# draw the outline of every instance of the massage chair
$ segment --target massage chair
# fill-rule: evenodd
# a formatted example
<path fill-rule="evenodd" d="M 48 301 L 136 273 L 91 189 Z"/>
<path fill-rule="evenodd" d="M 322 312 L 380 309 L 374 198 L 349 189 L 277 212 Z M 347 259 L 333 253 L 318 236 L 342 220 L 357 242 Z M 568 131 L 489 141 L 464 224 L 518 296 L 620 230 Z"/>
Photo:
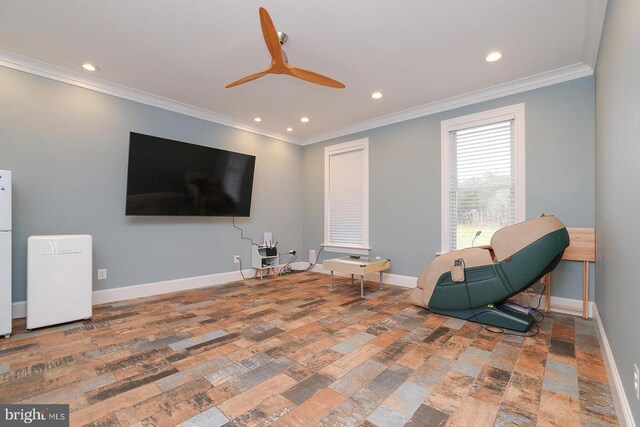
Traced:
<path fill-rule="evenodd" d="M 526 290 L 557 266 L 570 242 L 568 233 L 563 223 L 554 216 L 544 216 L 500 229 L 492 236 L 490 246 L 475 247 L 452 251 L 437 257 L 419 276 L 416 287 L 410 295 L 411 302 L 432 312 L 494 326 L 523 332 L 528 330 L 534 320 L 533 313 L 505 302 L 511 297 Z"/>

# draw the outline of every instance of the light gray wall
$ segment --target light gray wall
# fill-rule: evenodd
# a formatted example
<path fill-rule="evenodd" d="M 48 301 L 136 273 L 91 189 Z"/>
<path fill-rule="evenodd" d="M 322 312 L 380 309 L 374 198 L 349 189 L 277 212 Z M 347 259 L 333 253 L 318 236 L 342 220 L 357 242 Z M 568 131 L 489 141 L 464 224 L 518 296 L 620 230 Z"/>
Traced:
<path fill-rule="evenodd" d="M 523 102 L 526 110 L 526 209 L 528 219 L 543 213 L 556 214 L 568 227 L 593 227 L 595 223 L 594 214 L 594 78 L 588 77 L 573 81 L 407 121 L 307 146 L 303 150 L 304 222 L 304 240 L 305 256 L 309 249 L 317 249 L 323 241 L 324 147 L 331 144 L 368 137 L 370 146 L 370 243 L 373 248 L 372 254 L 393 259 L 391 273 L 416 277 L 440 249 L 440 122 L 446 119 Z M 582 299 L 582 272 L 580 263 L 562 263 L 554 273 L 552 295 Z M 335 257 L 336 254 L 323 253 L 321 258 Z"/>
<path fill-rule="evenodd" d="M 636 276 L 638 261 L 637 251 L 640 246 L 640 231 L 638 227 L 640 214 L 640 78 L 640 4 L 637 0 L 609 0 L 607 12 L 596 72 L 596 202 L 597 275 L 596 304 L 617 365 L 635 421 L 640 423 L 640 405 L 633 392 L 632 378 L 634 362 L 640 366 L 640 332 L 637 315 L 640 308 L 640 285 Z"/>
<path fill-rule="evenodd" d="M 370 237 L 374 255 L 392 257 L 394 274 L 416 276 L 440 248 L 440 120 L 521 102 L 526 103 L 527 217 L 544 212 L 557 214 L 568 226 L 585 227 L 594 226 L 593 79 L 587 78 L 417 119 L 302 148 L 286 143 L 0 67 L 0 168 L 14 170 L 14 301 L 25 300 L 26 264 L 26 239 L 30 234 L 84 232 L 94 235 L 94 268 L 109 268 L 109 279 L 93 282 L 96 290 L 235 270 L 232 255 L 241 254 L 247 268 L 251 254 L 247 241 L 241 241 L 229 218 L 137 218 L 124 216 L 128 133 L 134 131 L 256 155 L 257 159 L 251 218 L 238 220 L 255 239 L 265 231 L 273 231 L 281 251 L 296 249 L 304 260 L 309 249 L 317 249 L 323 234 L 323 146 L 367 136 L 370 140 Z M 553 295 L 580 298 L 580 265 L 564 263 L 555 273 Z"/>
<path fill-rule="evenodd" d="M 263 231 L 272 231 L 280 251 L 302 248 L 302 199 L 300 182 L 302 150 L 299 146 L 117 98 L 9 69 L 0 66 L 0 169 L 12 169 L 14 182 L 13 225 L 13 301 L 20 301 L 26 298 L 26 243 L 28 235 L 78 232 L 92 234 L 94 241 L 94 268 L 108 268 L 108 280 L 94 282 L 94 289 L 103 289 L 238 270 L 232 255 L 241 254 L 245 268 L 250 268 L 250 244 L 240 239 L 239 232 L 232 227 L 231 218 L 165 217 L 124 217 L 129 135 L 132 131 L 250 154 L 257 156 L 251 216 L 237 220 L 249 236 L 261 239 Z"/>

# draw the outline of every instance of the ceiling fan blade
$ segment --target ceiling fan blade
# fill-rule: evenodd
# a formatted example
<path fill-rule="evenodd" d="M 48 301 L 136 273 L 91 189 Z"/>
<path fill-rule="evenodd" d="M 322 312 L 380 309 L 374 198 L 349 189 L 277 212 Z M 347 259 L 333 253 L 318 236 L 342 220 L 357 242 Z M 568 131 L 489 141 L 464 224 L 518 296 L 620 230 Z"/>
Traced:
<path fill-rule="evenodd" d="M 249 75 L 242 78 L 226 85 L 225 88 L 229 88 L 243 84 L 259 78 L 265 76 L 265 75 L 270 73 L 270 69 L 261 72 Z"/>
<path fill-rule="evenodd" d="M 295 77 L 317 84 L 321 85 L 340 89 L 345 88 L 344 84 L 336 80 L 332 79 L 328 77 L 314 72 L 293 66 L 289 66 L 289 74 Z"/>
<path fill-rule="evenodd" d="M 265 42 L 273 60 L 278 63 L 283 63 L 282 50 L 278 35 L 272 20 L 266 8 L 260 7 L 259 12 L 262 30 Z"/>

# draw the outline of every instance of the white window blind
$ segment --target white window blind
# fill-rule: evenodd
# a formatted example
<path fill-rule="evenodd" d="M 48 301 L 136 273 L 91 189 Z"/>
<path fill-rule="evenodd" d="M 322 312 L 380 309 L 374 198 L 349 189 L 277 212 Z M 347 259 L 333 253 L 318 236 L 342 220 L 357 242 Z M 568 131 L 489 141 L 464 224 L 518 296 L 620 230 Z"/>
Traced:
<path fill-rule="evenodd" d="M 325 249 L 329 251 L 340 251 L 350 253 L 354 250 L 359 254 L 358 250 L 368 249 L 368 144 L 366 140 L 360 140 L 349 143 L 326 147 L 325 155 Z"/>
<path fill-rule="evenodd" d="M 490 244 L 491 237 L 499 228 L 525 220 L 525 105 L 521 103 L 441 121 L 441 172 L 442 176 L 441 199 L 441 230 L 442 252 L 474 246 Z"/>
<path fill-rule="evenodd" d="M 514 119 L 449 132 L 450 139 L 449 222 L 449 251 L 471 246 L 488 244 L 493 233 L 498 229 L 515 222 L 515 196 L 516 186 L 514 145 Z M 478 231 L 482 232 L 473 243 Z"/>

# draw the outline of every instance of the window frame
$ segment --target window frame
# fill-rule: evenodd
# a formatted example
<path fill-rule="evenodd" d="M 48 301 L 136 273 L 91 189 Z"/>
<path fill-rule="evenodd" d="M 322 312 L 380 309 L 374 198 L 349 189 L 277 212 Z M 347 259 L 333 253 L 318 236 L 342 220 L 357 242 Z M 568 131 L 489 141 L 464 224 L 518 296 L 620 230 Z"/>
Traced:
<path fill-rule="evenodd" d="M 324 149 L 324 242 L 322 245 L 325 251 L 330 252 L 335 252 L 358 255 L 368 255 L 371 248 L 369 245 L 369 138 L 363 138 L 357 140 L 326 146 Z M 330 172 L 329 167 L 330 156 L 359 150 L 363 150 L 363 240 L 362 245 L 347 245 L 334 243 L 329 241 L 329 198 L 330 194 L 329 189 Z"/>
<path fill-rule="evenodd" d="M 449 192 L 451 176 L 450 171 L 451 164 L 450 137 L 451 132 L 474 127 L 481 126 L 508 120 L 513 120 L 515 180 L 514 196 L 515 200 L 515 221 L 520 222 L 526 220 L 526 191 L 525 158 L 525 103 L 521 103 L 441 121 L 441 253 L 450 252 L 450 213 Z"/>

